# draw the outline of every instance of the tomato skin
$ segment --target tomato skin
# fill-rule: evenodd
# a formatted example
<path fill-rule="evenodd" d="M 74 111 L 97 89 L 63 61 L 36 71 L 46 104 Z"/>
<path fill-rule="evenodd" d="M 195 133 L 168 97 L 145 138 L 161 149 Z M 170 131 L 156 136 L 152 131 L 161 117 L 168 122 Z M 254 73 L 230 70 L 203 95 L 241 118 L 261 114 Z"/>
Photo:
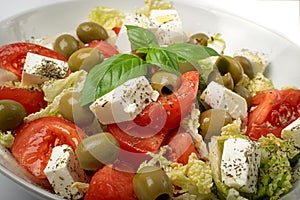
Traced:
<path fill-rule="evenodd" d="M 193 140 L 190 134 L 186 132 L 183 130 L 176 130 L 171 133 L 170 134 L 167 141 L 168 146 L 172 149 L 171 154 L 168 154 L 167 158 L 173 162 L 176 162 L 184 164 L 184 165 L 188 163 L 189 155 L 192 153 L 194 153 L 200 158 L 199 154 L 195 148 Z"/>
<path fill-rule="evenodd" d="M 22 77 L 22 73 L 24 65 L 27 52 L 29 52 L 49 57 L 57 59 L 64 61 L 67 61 L 63 56 L 53 50 L 47 48 L 36 44 L 23 42 L 18 42 L 20 43 L 16 43 L 5 45 L 0 47 L 0 68 L 4 69 L 13 73 L 17 75 L 20 81 Z"/>
<path fill-rule="evenodd" d="M 33 175 L 38 178 L 46 178 L 43 171 L 47 164 L 52 152 L 53 147 L 58 146 L 64 144 L 70 145 L 74 150 L 81 141 L 86 136 L 85 132 L 78 127 L 74 124 L 62 118 L 51 116 L 47 117 L 39 118 L 28 123 L 25 123 L 15 131 L 15 139 L 13 144 L 11 148 L 11 152 L 20 164 L 20 165 L 24 167 Z"/>
<path fill-rule="evenodd" d="M 126 163 L 130 164 L 136 171 L 140 164 L 146 160 L 149 160 L 151 157 L 146 152 L 157 152 L 161 146 L 165 144 L 168 133 L 165 129 L 158 132 L 154 132 L 153 129 L 145 128 L 139 129 L 141 128 L 137 126 L 133 126 L 129 121 L 128 123 L 124 122 L 125 123 L 113 124 L 109 124 L 107 127 L 108 132 L 110 132 L 116 139 L 119 142 L 120 146 L 119 160 Z M 148 137 L 137 136 L 142 133 Z"/>
<path fill-rule="evenodd" d="M 114 55 L 119 54 L 119 51 L 117 49 L 107 42 L 102 40 L 95 40 L 89 43 L 85 46 L 83 47 L 90 47 L 98 49 L 102 54 L 103 54 L 104 58 L 108 58 Z"/>
<path fill-rule="evenodd" d="M 89 187 L 83 200 L 115 200 L 120 199 L 133 200 L 137 199 L 134 193 L 133 186 L 133 181 L 134 173 L 132 173 L 121 171 L 111 168 L 111 166 L 106 165 L 101 169 L 96 172 L 91 179 Z"/>
<path fill-rule="evenodd" d="M 250 112 L 248 118 L 246 135 L 248 135 L 251 139 L 256 140 L 263 136 L 273 133 L 276 137 L 281 138 L 281 131 L 300 116 L 300 90 L 292 89 L 280 90 L 272 89 L 257 95 L 252 99 L 252 106 L 257 106 L 254 110 Z"/>
<path fill-rule="evenodd" d="M 2 100 L 7 99 L 16 101 L 20 103 L 24 106 L 27 115 L 40 111 L 40 109 L 47 107 L 47 103 L 44 99 L 44 93 L 41 91 L 28 89 L 20 88 L 18 88 L 0 87 L 0 100 Z"/>
<path fill-rule="evenodd" d="M 118 35 L 121 29 L 121 27 L 115 27 L 111 29 L 117 34 L 115 35 Z"/>
<path fill-rule="evenodd" d="M 191 110 L 195 99 L 197 94 L 199 82 L 199 71 L 191 71 L 183 74 L 181 78 L 181 85 L 177 92 L 172 94 L 169 96 L 160 96 L 157 101 L 158 102 L 153 102 L 144 109 L 141 114 L 138 115 L 134 120 L 135 123 L 141 126 L 147 126 L 152 128 L 157 129 L 157 127 L 161 127 L 161 123 L 164 122 L 162 129 L 169 130 L 179 127 L 181 121 Z M 161 113 L 160 108 L 156 106 L 158 108 L 153 108 L 157 103 L 164 108 L 164 114 L 159 115 L 151 114 L 151 113 Z"/>
<path fill-rule="evenodd" d="M 168 131 L 162 130 L 159 132 L 155 133 L 154 132 L 152 136 L 146 137 L 140 137 L 136 136 L 134 127 L 131 128 L 129 127 L 125 129 L 126 126 L 123 124 L 110 124 L 107 126 L 107 130 L 116 138 L 120 145 L 120 148 L 127 151 L 139 153 L 153 152 L 158 150 L 165 142 Z M 153 131 L 150 128 L 149 131 Z"/>

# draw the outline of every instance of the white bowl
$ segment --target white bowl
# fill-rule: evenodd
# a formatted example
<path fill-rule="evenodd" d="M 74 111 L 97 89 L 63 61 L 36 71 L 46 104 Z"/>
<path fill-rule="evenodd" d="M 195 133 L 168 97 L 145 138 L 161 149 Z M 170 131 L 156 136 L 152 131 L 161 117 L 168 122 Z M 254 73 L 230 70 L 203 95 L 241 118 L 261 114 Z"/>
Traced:
<path fill-rule="evenodd" d="M 227 45 L 225 54 L 232 54 L 235 50 L 244 48 L 260 52 L 266 53 L 271 63 L 266 72 L 268 77 L 272 79 L 276 88 L 280 88 L 284 86 L 296 86 L 300 87 L 300 47 L 279 35 L 253 23 L 229 14 L 202 7 L 196 7 L 189 5 L 176 3 L 175 6 L 179 13 L 183 22 L 184 30 L 189 33 L 204 32 L 210 35 L 220 32 Z M 96 6 L 100 5 L 109 6 L 126 11 L 131 11 L 144 5 L 143 1 L 139 0 L 122 1 L 118 0 L 85 0 L 83 1 L 74 1 L 55 4 L 26 12 L 10 18 L 4 21 L 0 22 L 0 33 L 6 33 L 1 35 L 0 40 L 0 45 L 15 42 L 29 40 L 32 36 L 39 38 L 67 31 L 74 31 L 78 24 L 86 20 L 90 10 Z M 23 169 L 17 163 L 6 149 L 0 147 L 0 171 L 12 180 L 33 194 L 39 199 L 43 198 L 48 199 L 58 199 L 59 197 L 43 189 L 33 182 L 37 181 Z M 300 186 L 298 182 L 290 193 L 282 199 L 298 199 L 300 195 Z"/>

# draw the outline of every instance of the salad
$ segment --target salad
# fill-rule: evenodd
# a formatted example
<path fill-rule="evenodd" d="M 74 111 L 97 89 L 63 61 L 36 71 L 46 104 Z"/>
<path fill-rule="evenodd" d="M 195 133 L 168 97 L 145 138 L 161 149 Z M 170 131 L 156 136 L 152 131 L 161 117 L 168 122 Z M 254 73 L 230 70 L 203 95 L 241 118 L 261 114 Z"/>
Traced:
<path fill-rule="evenodd" d="M 299 178 L 300 89 L 293 86 L 279 89 L 263 74 L 270 63 L 265 54 L 248 49 L 238 49 L 231 55 L 226 54 L 226 42 L 220 33 L 208 34 L 203 32 L 189 33 L 183 30 L 180 15 L 171 2 L 148 0 L 141 9 L 129 14 L 106 6 L 98 6 L 91 10 L 87 20 L 78 25 L 77 29 L 44 38 L 8 44 L 0 47 L 0 136 L 1 150 L 10 152 L 10 160 L 15 160 L 36 184 L 61 198 L 70 199 L 271 199 L 278 199 L 291 191 Z"/>

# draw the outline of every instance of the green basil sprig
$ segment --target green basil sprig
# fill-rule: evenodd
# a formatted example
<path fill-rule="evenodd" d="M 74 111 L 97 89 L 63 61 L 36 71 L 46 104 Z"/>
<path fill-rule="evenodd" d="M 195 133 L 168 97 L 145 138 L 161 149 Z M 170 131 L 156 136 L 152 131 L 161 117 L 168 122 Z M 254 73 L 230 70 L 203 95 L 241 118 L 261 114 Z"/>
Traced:
<path fill-rule="evenodd" d="M 143 53 L 147 55 L 145 61 L 135 55 L 127 54 L 117 54 L 105 60 L 101 63 L 95 66 L 89 73 L 83 89 L 81 100 L 81 106 L 86 105 L 106 94 L 122 84 L 129 80 L 147 74 L 147 67 L 149 64 L 158 66 L 164 70 L 179 74 L 179 64 L 186 62 L 195 62 L 211 56 L 218 56 L 217 52 L 210 48 L 205 46 L 201 46 L 185 43 L 177 44 L 173 44 L 166 46 L 159 46 L 155 36 L 151 31 L 137 26 L 126 25 L 129 40 L 134 50 L 138 53 Z"/>

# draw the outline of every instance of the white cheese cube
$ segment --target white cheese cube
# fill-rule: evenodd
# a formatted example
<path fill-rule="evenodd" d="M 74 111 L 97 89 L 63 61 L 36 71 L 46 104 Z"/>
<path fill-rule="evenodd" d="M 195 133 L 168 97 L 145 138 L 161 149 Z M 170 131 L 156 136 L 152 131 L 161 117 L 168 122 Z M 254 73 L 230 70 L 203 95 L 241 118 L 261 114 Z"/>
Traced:
<path fill-rule="evenodd" d="M 144 28 L 148 28 L 150 25 L 150 20 L 145 15 L 141 14 L 128 14 L 122 21 L 122 25 L 119 33 L 117 38 L 116 39 L 116 46 L 117 46 L 119 51 L 123 53 L 127 53 L 131 52 L 131 44 L 128 37 L 127 32 L 125 25 L 131 25 L 138 26 Z"/>
<path fill-rule="evenodd" d="M 44 171 L 47 178 L 54 189 L 55 193 L 68 199 L 79 199 L 83 197 L 83 191 L 81 191 L 77 188 L 72 186 L 74 182 L 81 182 L 88 183 L 88 178 L 83 170 L 79 166 L 79 164 L 75 154 L 71 147 L 67 145 L 62 145 L 54 147 L 50 159 Z"/>
<path fill-rule="evenodd" d="M 167 9 L 169 10 L 152 10 L 149 17 L 151 22 L 151 26 L 149 27 L 153 32 L 156 36 L 157 40 L 160 45 L 167 45 L 177 43 L 182 43 L 187 42 L 188 38 L 184 31 L 183 32 L 182 23 L 177 11 L 172 9 Z"/>
<path fill-rule="evenodd" d="M 247 103 L 245 99 L 236 93 L 213 81 L 209 83 L 207 87 L 202 94 L 200 98 L 204 100 L 210 106 L 215 109 L 222 109 L 228 111 L 231 116 L 235 119 L 240 118 L 246 118 L 247 116 Z"/>
<path fill-rule="evenodd" d="M 295 146 L 299 148 L 300 148 L 300 117 L 286 127 L 281 131 L 281 137 L 286 140 L 291 139 L 295 142 Z"/>
<path fill-rule="evenodd" d="M 251 193 L 257 193 L 257 182 L 260 163 L 260 155 L 259 146 L 257 142 L 241 138 L 229 138 L 224 142 L 224 146 L 222 156 L 221 164 L 220 169 L 221 167 L 221 172 L 222 182 L 229 186 L 234 188 L 242 192 Z"/>
<path fill-rule="evenodd" d="M 91 105 L 90 104 L 90 109 L 95 115 L 102 124 L 108 124 L 120 122 L 127 121 L 134 119 L 145 107 L 153 101 L 156 101 L 159 95 L 159 93 L 152 88 L 148 80 L 143 76 L 129 80 L 120 86 L 98 99 Z"/>
<path fill-rule="evenodd" d="M 46 81 L 50 79 L 60 79 L 65 78 L 69 70 L 68 63 L 60 60 L 28 52 L 25 60 L 24 67 L 22 74 L 22 83 L 27 84 L 41 84 Z"/>
<path fill-rule="evenodd" d="M 260 73 L 264 73 L 264 72 L 266 68 L 269 63 L 269 62 L 266 55 L 262 53 L 248 50 L 249 49 L 242 49 L 237 51 L 232 55 L 235 56 L 243 56 L 247 58 L 251 63 L 253 67 L 253 70 L 254 74 Z"/>

